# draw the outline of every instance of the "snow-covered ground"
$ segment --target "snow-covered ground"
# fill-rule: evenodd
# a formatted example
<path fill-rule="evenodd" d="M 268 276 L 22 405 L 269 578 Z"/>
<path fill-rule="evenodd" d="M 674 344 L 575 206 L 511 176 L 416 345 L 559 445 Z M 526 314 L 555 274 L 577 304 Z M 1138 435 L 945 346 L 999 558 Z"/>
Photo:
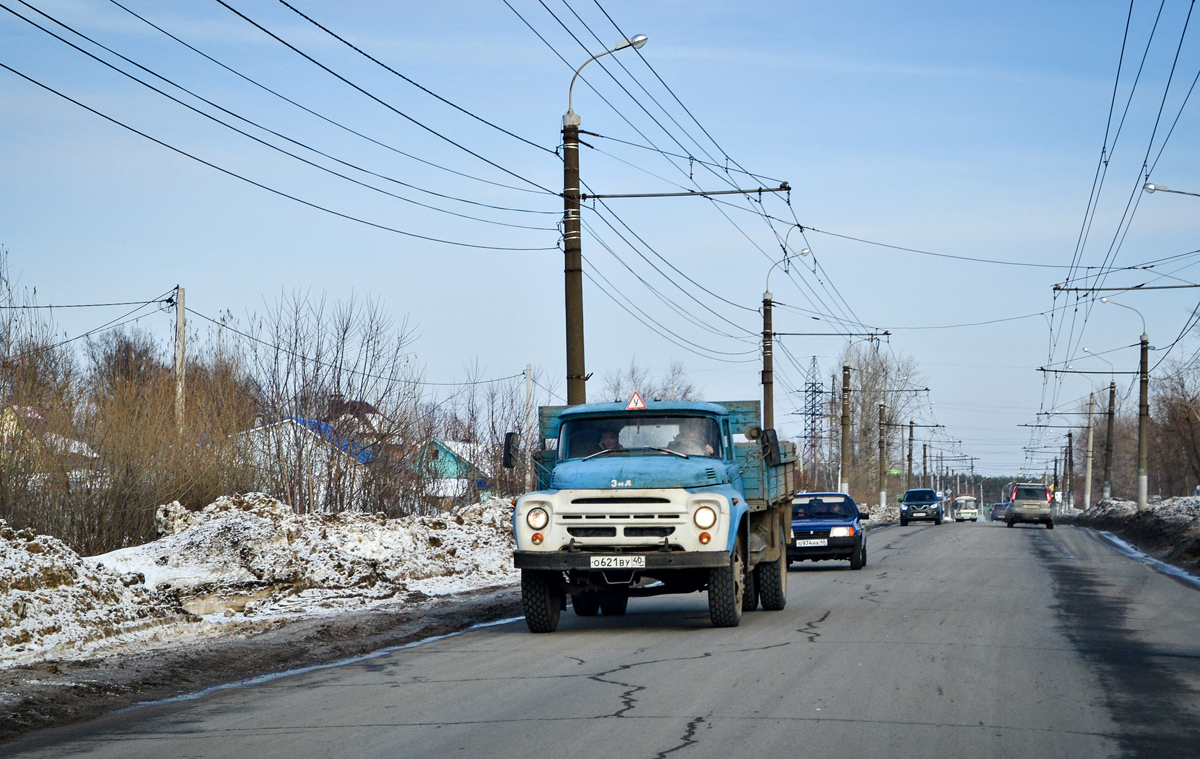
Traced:
<path fill-rule="evenodd" d="M 189 512 L 176 503 L 158 507 L 159 540 L 90 558 L 80 557 L 55 538 L 10 529 L 0 520 L 0 667 L 111 652 L 122 647 L 145 647 L 245 630 L 273 620 L 328 614 L 385 603 L 402 604 L 434 596 L 514 583 L 520 576 L 512 567 L 511 506 L 505 501 L 494 500 L 441 516 L 392 519 L 370 514 L 297 515 L 288 505 L 258 493 L 223 497 L 199 512 Z"/>
<path fill-rule="evenodd" d="M 1152 500 L 1145 510 L 1138 510 L 1134 501 L 1106 500 L 1085 511 L 1073 510 L 1064 521 L 1079 525 L 1113 532 L 1159 558 L 1194 572 L 1200 570 L 1200 497 L 1178 497 L 1162 500 Z"/>

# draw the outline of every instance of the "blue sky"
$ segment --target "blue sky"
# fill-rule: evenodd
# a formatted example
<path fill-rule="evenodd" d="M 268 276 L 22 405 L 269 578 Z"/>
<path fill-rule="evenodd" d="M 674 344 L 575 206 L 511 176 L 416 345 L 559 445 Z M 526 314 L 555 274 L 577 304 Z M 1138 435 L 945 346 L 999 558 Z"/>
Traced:
<path fill-rule="evenodd" d="M 815 251 L 787 276 L 771 275 L 776 299 L 822 316 L 780 309 L 777 331 L 861 331 L 849 321 L 893 331 L 886 349 L 918 360 L 936 405 L 924 411 L 989 472 L 1015 472 L 1037 410 L 1072 406 L 1090 387 L 1082 376 L 1045 386 L 1037 367 L 1135 343 L 1142 325 L 1129 311 L 1098 306 L 1072 330 L 1038 317 L 970 328 L 904 329 L 987 321 L 1048 311 L 1067 270 L 973 263 L 866 245 L 823 232 L 959 256 L 1067 267 L 1072 261 L 1105 137 L 1128 15 L 1129 32 L 1108 140 L 1110 162 L 1080 264 L 1099 267 L 1116 236 L 1117 267 L 1196 251 L 1200 198 L 1139 191 L 1147 148 L 1152 163 L 1179 113 L 1150 181 L 1200 192 L 1200 92 L 1179 108 L 1200 67 L 1200 18 L 1179 44 L 1190 3 L 1166 0 L 1149 48 L 1158 2 L 1116 2 L 904 3 L 605 2 L 601 4 L 622 32 L 649 35 L 641 55 L 672 89 L 669 93 L 633 50 L 602 59 L 628 94 L 594 62 L 574 93 L 584 130 L 600 133 L 581 154 L 583 180 L 598 193 L 657 192 L 759 185 L 756 178 L 677 160 L 608 137 L 736 166 L 791 184 L 790 207 L 780 198 L 720 205 L 696 198 L 610 201 L 609 206 L 652 251 L 622 229 L 631 246 L 605 225 L 606 212 L 585 212 L 584 254 L 592 268 L 647 314 L 636 319 L 586 281 L 587 368 L 599 378 L 635 359 L 660 371 L 677 358 L 712 399 L 759 395 L 757 365 L 715 358 L 754 359 L 764 277 L 783 249 Z M 311 289 L 334 298 L 373 295 L 416 329 L 415 353 L 431 381 L 457 381 L 475 364 L 488 376 L 511 375 L 531 362 L 555 377 L 563 375 L 562 260 L 555 226 L 562 202 L 549 191 L 561 189 L 561 165 L 555 155 L 571 70 L 588 56 L 549 11 L 594 52 L 622 37 L 592 0 L 508 0 L 571 66 L 559 59 L 502 0 L 456 3 L 376 2 L 295 5 L 405 76 L 540 147 L 516 140 L 457 112 L 351 51 L 275 1 L 227 0 L 229 4 L 391 106 L 504 169 L 483 162 L 337 80 L 211 0 L 121 3 L 241 73 L 389 146 L 382 148 L 310 116 L 221 69 L 105 0 L 45 0 L 32 4 L 76 30 L 237 114 L 361 168 L 431 191 L 520 213 L 446 200 L 342 167 L 337 170 L 409 198 L 531 230 L 488 224 L 430 211 L 355 185 L 265 148 L 136 84 L 1 10 L 0 62 L 171 145 L 268 186 L 343 213 L 412 233 L 482 245 L 543 250 L 482 250 L 422 241 L 332 216 L 229 177 L 114 125 L 12 74 L 0 70 L 0 240 L 22 285 L 36 287 L 41 303 L 146 300 L 180 283 L 196 311 L 242 317 L 289 290 Z M 1195 290 L 1164 290 L 1119 298 L 1144 312 L 1153 346 L 1170 346 L 1196 305 Z M 828 378 L 844 340 L 783 338 L 803 369 L 815 354 Z M 1165 273 L 1192 282 L 1194 255 L 1147 272 L 1113 272 L 1106 285 L 1134 285 Z M 96 327 L 117 313 L 74 310 L 55 314 L 68 336 Z M 166 340 L 172 319 L 161 313 L 142 322 Z M 1168 358 L 1188 359 L 1200 344 L 1185 335 Z M 1144 51 L 1147 55 L 1118 138 L 1115 133 Z M 801 385 L 801 371 L 781 360 L 782 383 Z M 1118 223 L 1131 196 L 1138 206 L 1127 232 Z M 133 68 L 62 30 L 58 32 L 107 60 Z M 731 306 L 673 273 L 655 252 L 696 282 Z M 1133 369 L 1135 349 L 1107 356 Z M 667 340 L 644 323 L 651 320 L 683 339 Z M 401 156 L 397 149 L 470 178 Z M 794 215 L 809 231 L 787 233 Z M 203 111 L 213 109 L 159 83 Z M 331 161 L 292 147 L 325 167 Z"/>

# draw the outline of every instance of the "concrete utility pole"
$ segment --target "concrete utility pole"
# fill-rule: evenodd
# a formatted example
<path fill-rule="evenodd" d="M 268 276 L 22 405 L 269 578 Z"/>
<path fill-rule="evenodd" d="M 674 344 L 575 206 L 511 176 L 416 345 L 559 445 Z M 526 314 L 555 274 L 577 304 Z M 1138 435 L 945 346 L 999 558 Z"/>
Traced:
<path fill-rule="evenodd" d="M 1064 484 L 1064 507 L 1069 508 L 1073 507 L 1074 470 L 1073 449 L 1073 431 L 1069 431 L 1067 437 L 1067 445 Z"/>
<path fill-rule="evenodd" d="M 762 382 L 763 386 L 763 427 L 769 429 L 774 427 L 773 394 L 773 339 L 772 316 L 772 294 L 767 290 L 763 296 L 763 330 L 762 334 L 763 356 Z"/>
<path fill-rule="evenodd" d="M 1107 415 L 1107 426 L 1102 499 L 1107 500 L 1112 498 L 1111 483 L 1111 470 L 1113 451 L 1114 419 L 1115 415 L 1115 381 L 1110 381 L 1108 410 Z"/>
<path fill-rule="evenodd" d="M 1085 493 L 1083 509 L 1091 508 L 1092 484 L 1093 452 L 1094 434 L 1093 413 L 1095 402 L 1095 395 L 1093 391 L 1089 396 L 1088 419 L 1088 431 L 1085 476 Z"/>
<path fill-rule="evenodd" d="M 567 405 L 578 405 L 586 403 L 586 379 L 585 366 L 580 197 L 579 139 L 580 117 L 570 109 L 563 119 L 564 181 L 564 230 L 567 398 Z"/>
<path fill-rule="evenodd" d="M 887 504 L 886 483 L 887 467 L 885 423 L 885 403 L 879 403 L 879 461 L 878 476 L 879 504 L 881 509 L 886 508 Z"/>
<path fill-rule="evenodd" d="M 185 418 L 185 384 L 186 362 L 186 320 L 185 289 L 177 285 L 175 295 L 176 319 L 175 354 L 174 372 L 175 376 L 175 417 L 178 431 L 182 434 Z"/>
<path fill-rule="evenodd" d="M 1148 495 L 1148 427 L 1149 413 L 1148 390 L 1148 335 L 1144 331 L 1141 336 L 1139 420 L 1138 435 L 1137 502 L 1137 510 L 1143 510 L 1147 507 Z"/>
<path fill-rule="evenodd" d="M 914 433 L 914 422 L 910 419 L 909 427 L 908 448 L 907 465 L 906 490 L 912 488 L 913 470 L 913 455 Z"/>
<path fill-rule="evenodd" d="M 921 487 L 925 488 L 929 486 L 928 479 L 928 443 L 923 442 L 922 453 L 922 472 Z"/>
<path fill-rule="evenodd" d="M 563 116 L 564 204 L 564 233 L 567 384 L 567 403 L 572 406 L 586 403 L 586 382 L 588 378 L 585 371 L 580 200 L 579 138 L 580 116 L 573 111 L 573 86 L 583 68 L 597 58 L 631 47 L 638 50 L 647 43 L 645 35 L 636 35 L 631 38 L 623 40 L 611 49 L 591 57 L 578 68 L 571 80 L 568 97 L 568 112 Z"/>
<path fill-rule="evenodd" d="M 839 492 L 849 493 L 849 489 L 851 442 L 850 437 L 850 412 L 849 408 L 850 388 L 850 363 L 844 362 L 842 369 L 842 403 L 841 426 L 842 435 L 841 448 L 841 461 L 839 478 L 840 482 Z"/>

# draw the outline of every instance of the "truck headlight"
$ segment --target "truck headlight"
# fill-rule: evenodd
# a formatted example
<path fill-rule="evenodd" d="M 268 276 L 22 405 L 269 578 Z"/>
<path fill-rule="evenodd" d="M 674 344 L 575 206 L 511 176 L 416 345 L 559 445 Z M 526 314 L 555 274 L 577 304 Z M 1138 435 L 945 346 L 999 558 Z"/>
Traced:
<path fill-rule="evenodd" d="M 527 523 L 532 529 L 539 530 L 545 528 L 549 520 L 549 516 L 546 510 L 540 507 L 535 507 L 528 512 L 526 516 Z"/>
<path fill-rule="evenodd" d="M 717 521 L 717 514 L 713 508 L 706 506 L 700 506 L 694 513 L 694 521 L 696 525 L 702 529 L 708 529 L 713 527 Z"/>
<path fill-rule="evenodd" d="M 835 526 L 831 528 L 830 537 L 851 537 L 853 534 L 853 528 L 849 526 Z"/>

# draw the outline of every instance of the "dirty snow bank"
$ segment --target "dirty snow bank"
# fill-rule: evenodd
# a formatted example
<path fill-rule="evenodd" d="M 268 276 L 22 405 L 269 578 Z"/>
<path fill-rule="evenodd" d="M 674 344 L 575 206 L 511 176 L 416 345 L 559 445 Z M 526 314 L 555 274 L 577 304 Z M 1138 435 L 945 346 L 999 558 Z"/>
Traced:
<path fill-rule="evenodd" d="M 1063 518 L 1064 522 L 1113 532 L 1162 560 L 1170 562 L 1193 572 L 1200 572 L 1200 497 L 1188 496 L 1149 502 L 1145 510 L 1138 512 L 1135 502 L 1119 500 L 1100 501 L 1094 508 Z"/>
<path fill-rule="evenodd" d="M 108 643 L 153 642 L 181 636 L 212 635 L 282 618 L 334 613 L 385 602 L 404 603 L 439 595 L 515 583 L 520 575 L 512 568 L 511 505 L 498 499 L 435 517 L 384 518 L 381 513 L 297 514 L 289 506 L 263 493 L 222 497 L 199 512 L 188 511 L 177 503 L 160 506 L 156 515 L 159 540 L 84 560 L 54 538 L 0 529 L 0 548 L 3 552 L 0 583 L 0 666 L 79 654 Z"/>
<path fill-rule="evenodd" d="M 870 507 L 869 515 L 871 519 L 867 522 L 868 527 L 872 525 L 881 526 L 888 524 L 898 523 L 899 519 L 899 508 L 895 506 L 888 506 L 881 509 L 876 505 Z"/>
<path fill-rule="evenodd" d="M 155 592 L 140 583 L 140 577 L 126 576 L 84 560 L 59 540 L 27 530 L 13 530 L 0 519 L 0 666 L 23 660 L 77 656 L 106 642 L 153 638 L 166 625 L 196 621 L 172 594 Z"/>

